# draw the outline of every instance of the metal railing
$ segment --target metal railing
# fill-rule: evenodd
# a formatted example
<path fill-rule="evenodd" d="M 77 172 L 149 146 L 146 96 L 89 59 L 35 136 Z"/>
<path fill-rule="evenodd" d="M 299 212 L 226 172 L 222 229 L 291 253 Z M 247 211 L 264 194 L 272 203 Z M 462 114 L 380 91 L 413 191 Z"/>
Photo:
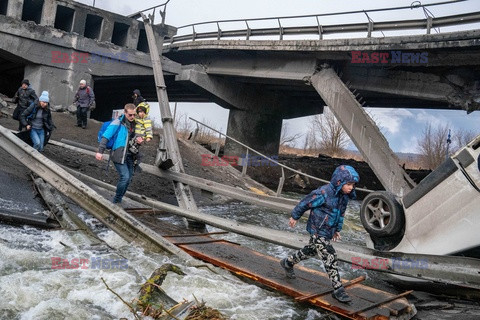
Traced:
<path fill-rule="evenodd" d="M 219 134 L 219 136 L 224 136 L 229 139 L 247 149 L 246 153 L 246 157 L 247 161 L 242 161 L 242 176 L 246 175 L 246 173 L 248 166 L 248 162 L 249 152 L 252 152 L 260 156 L 267 161 L 275 164 L 281 167 L 282 175 L 279 182 L 276 193 L 277 197 L 281 194 L 285 180 L 285 173 L 284 169 L 288 170 L 295 173 L 309 178 L 323 183 L 330 183 L 330 181 L 319 178 L 300 171 L 287 166 L 265 155 L 258 151 L 235 139 L 205 124 L 193 118 L 189 117 L 189 119 L 193 121 L 197 124 L 197 129 L 194 131 L 198 132 L 198 125 L 201 125 Z M 373 190 L 356 187 L 356 191 L 357 190 L 370 193 L 375 191 Z M 193 136 L 192 140 L 195 141 L 196 132 Z M 218 150 L 215 151 L 216 156 L 218 156 Z"/>
<path fill-rule="evenodd" d="M 178 31 L 185 29 L 191 28 L 191 33 L 177 36 L 170 39 L 170 43 L 185 41 L 192 41 L 204 39 L 215 39 L 219 40 L 223 38 L 234 37 L 243 37 L 248 40 L 253 36 L 279 36 L 279 40 L 283 40 L 283 35 L 318 35 L 320 41 L 326 34 L 336 34 L 358 32 L 367 32 L 367 37 L 370 38 L 373 31 L 382 31 L 413 30 L 411 29 L 421 30 L 425 29 L 427 34 L 430 34 L 432 27 L 439 34 L 441 27 L 480 22 L 480 12 L 476 12 L 440 17 L 436 17 L 429 11 L 428 7 L 457 3 L 467 1 L 465 0 L 456 0 L 422 5 L 419 1 L 414 1 L 411 6 L 365 10 L 350 11 L 346 12 L 305 15 L 262 18 L 242 19 L 211 21 L 191 24 L 182 26 L 177 28 Z M 368 13 L 388 11 L 414 9 L 420 8 L 424 11 L 425 19 L 407 20 L 376 22 L 371 19 Z M 346 15 L 350 14 L 364 14 L 367 21 L 362 23 L 322 25 L 319 18 Z M 301 18 L 313 18 L 317 21 L 315 25 L 305 26 L 283 26 L 281 21 Z M 260 21 L 274 21 L 279 27 L 265 28 L 251 28 L 249 23 Z M 243 29 L 229 30 L 221 30 L 226 23 L 235 23 L 241 22 L 247 26 Z M 216 31 L 202 32 L 196 32 L 196 27 L 210 25 L 216 26 Z"/>

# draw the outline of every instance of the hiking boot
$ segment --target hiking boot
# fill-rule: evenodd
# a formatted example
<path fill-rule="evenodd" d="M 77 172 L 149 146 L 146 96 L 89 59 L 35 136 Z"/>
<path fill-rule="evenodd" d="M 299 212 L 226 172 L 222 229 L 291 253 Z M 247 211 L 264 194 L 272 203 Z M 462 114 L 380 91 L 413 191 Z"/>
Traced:
<path fill-rule="evenodd" d="M 333 297 L 339 301 L 343 303 L 347 303 L 351 301 L 351 299 L 347 293 L 346 292 L 343 286 L 335 290 L 334 291 L 332 294 Z"/>
<path fill-rule="evenodd" d="M 280 265 L 282 266 L 285 271 L 286 275 L 287 278 L 291 279 L 295 279 L 296 277 L 293 267 L 294 266 L 289 263 L 291 262 L 288 262 L 287 258 L 285 258 L 280 261 Z"/>

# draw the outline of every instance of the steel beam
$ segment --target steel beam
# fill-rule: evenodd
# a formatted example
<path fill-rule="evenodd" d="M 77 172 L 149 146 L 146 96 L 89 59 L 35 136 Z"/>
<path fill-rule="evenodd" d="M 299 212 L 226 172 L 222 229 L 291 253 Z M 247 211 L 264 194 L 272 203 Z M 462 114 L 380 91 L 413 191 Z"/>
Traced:
<path fill-rule="evenodd" d="M 409 177 L 405 170 L 400 166 L 398 158 L 390 148 L 387 141 L 380 131 L 375 123 L 364 110 L 349 89 L 337 75 L 332 68 L 324 65 L 321 70 L 313 75 L 310 80 L 313 87 L 314 87 L 342 125 L 366 161 L 372 169 L 387 191 L 391 192 L 397 196 L 401 197 L 410 191 L 416 185 Z"/>

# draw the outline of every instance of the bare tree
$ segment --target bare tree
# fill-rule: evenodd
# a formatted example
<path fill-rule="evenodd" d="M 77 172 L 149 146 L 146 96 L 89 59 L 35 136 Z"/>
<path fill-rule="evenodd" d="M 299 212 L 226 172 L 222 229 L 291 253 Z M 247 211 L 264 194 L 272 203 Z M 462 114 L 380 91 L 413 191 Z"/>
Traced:
<path fill-rule="evenodd" d="M 179 136 L 186 139 L 193 130 L 193 126 L 192 122 L 188 119 L 188 114 L 181 112 L 177 112 L 175 121 L 174 122 L 174 126 L 175 130 Z"/>
<path fill-rule="evenodd" d="M 310 127 L 310 129 L 314 134 L 310 136 L 310 145 L 324 153 L 333 157 L 337 157 L 342 155 L 344 149 L 348 144 L 350 140 L 347 134 L 343 128 L 329 108 L 325 106 L 323 114 L 315 116 L 312 120 Z"/>
<path fill-rule="evenodd" d="M 295 144 L 295 143 L 302 135 L 301 133 L 297 133 L 292 135 L 289 134 L 288 123 L 283 123 L 282 126 L 281 132 L 280 145 L 281 147 L 286 146 L 293 146 L 290 144 Z"/>
<path fill-rule="evenodd" d="M 311 150 L 317 152 L 319 148 L 319 144 L 318 140 L 316 136 L 315 126 L 313 121 L 310 121 L 309 126 L 304 142 L 304 150 Z"/>
<path fill-rule="evenodd" d="M 196 140 L 197 142 L 207 144 L 211 144 L 218 141 L 219 140 L 218 135 L 216 132 L 202 125 L 199 125 L 198 131 L 196 135 Z M 203 117 L 201 122 L 210 127 L 215 129 L 219 131 L 221 131 L 221 129 L 219 130 L 208 120 L 204 118 Z"/>
<path fill-rule="evenodd" d="M 457 150 L 465 146 L 466 145 L 475 138 L 478 134 L 478 131 L 477 133 L 472 130 L 467 130 L 463 128 L 459 130 L 458 130 L 452 134 L 453 137 L 454 149 Z"/>
<path fill-rule="evenodd" d="M 423 131 L 423 136 L 418 140 L 418 145 L 423 162 L 423 165 L 427 168 L 433 170 L 439 166 L 446 158 L 448 145 L 447 143 L 448 129 L 447 125 L 439 125 L 436 129 L 432 128 L 431 123 L 428 123 Z"/>

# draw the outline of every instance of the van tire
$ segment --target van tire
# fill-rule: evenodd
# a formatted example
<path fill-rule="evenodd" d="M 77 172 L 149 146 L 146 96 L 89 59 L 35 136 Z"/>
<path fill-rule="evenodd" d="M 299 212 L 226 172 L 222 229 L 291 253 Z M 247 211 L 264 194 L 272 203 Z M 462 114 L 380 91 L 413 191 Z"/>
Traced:
<path fill-rule="evenodd" d="M 390 237 L 399 235 L 404 227 L 405 223 L 404 210 L 393 194 L 385 191 L 371 192 L 363 201 L 360 212 L 361 221 L 364 227 L 369 234 L 374 237 Z"/>

